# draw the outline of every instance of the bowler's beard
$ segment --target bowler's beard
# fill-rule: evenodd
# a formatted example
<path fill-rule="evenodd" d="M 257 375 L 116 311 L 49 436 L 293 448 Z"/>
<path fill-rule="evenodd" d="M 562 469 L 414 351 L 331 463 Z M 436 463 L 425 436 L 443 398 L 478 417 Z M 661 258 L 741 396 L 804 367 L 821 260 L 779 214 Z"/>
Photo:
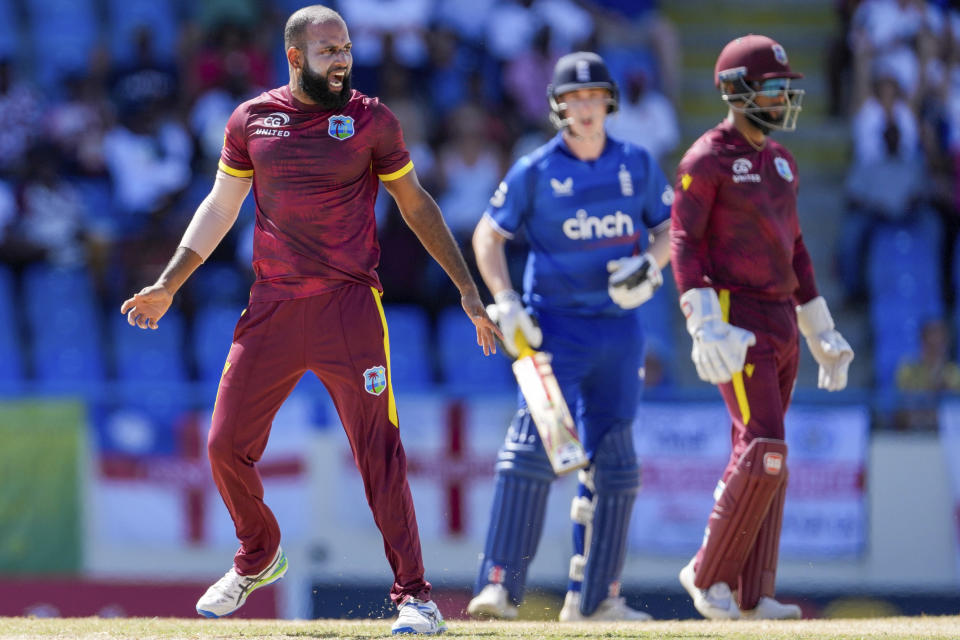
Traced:
<path fill-rule="evenodd" d="M 336 93 L 329 89 L 328 80 L 328 75 L 324 75 L 314 72 L 309 66 L 308 62 L 304 59 L 304 65 L 300 75 L 300 89 L 318 105 L 327 110 L 337 110 L 346 105 L 350 98 L 351 93 L 350 80 L 350 73 L 344 75 L 340 92 Z"/>

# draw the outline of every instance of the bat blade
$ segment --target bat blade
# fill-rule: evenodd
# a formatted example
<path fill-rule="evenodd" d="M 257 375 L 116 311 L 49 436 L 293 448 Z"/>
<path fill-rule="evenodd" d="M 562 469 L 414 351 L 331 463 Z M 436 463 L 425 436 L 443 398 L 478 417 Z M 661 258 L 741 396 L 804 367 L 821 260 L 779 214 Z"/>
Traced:
<path fill-rule="evenodd" d="M 535 352 L 517 359 L 512 366 L 520 389 L 539 433 L 553 470 L 559 476 L 584 467 L 590 462 L 578 437 L 576 427 L 550 364 L 550 355 L 543 352 Z"/>

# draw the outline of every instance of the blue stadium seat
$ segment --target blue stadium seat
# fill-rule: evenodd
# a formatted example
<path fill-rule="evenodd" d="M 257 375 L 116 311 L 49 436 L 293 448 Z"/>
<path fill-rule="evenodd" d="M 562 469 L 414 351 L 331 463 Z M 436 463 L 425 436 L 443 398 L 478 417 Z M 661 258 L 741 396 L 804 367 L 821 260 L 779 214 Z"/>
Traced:
<path fill-rule="evenodd" d="M 13 275 L 7 267 L 0 263 L 0 395 L 20 393 L 23 386 L 23 358 L 16 314 L 16 310 L 20 307 L 15 296 L 14 279 Z"/>
<path fill-rule="evenodd" d="M 108 178 L 78 178 L 70 181 L 70 185 L 77 191 L 84 205 L 85 211 L 85 223 L 88 228 L 92 228 L 93 232 L 110 232 L 116 227 L 117 223 L 115 219 L 115 208 L 111 184 Z"/>
<path fill-rule="evenodd" d="M 46 264 L 35 264 L 25 270 L 23 276 L 23 285 L 24 295 L 27 301 L 28 311 L 42 313 L 46 311 L 48 306 L 65 300 L 72 301 L 95 301 L 93 284 L 89 274 L 84 268 L 61 268 Z M 40 305 L 40 308 L 33 309 L 32 305 Z"/>
<path fill-rule="evenodd" d="M 193 352 L 200 381 L 206 384 L 218 385 L 232 341 L 233 332 L 241 315 L 242 309 L 236 305 L 214 304 L 199 308 L 195 316 L 192 339 Z"/>
<path fill-rule="evenodd" d="M 56 87 L 58 80 L 68 73 L 81 73 L 87 70 L 93 49 L 99 37 L 100 26 L 97 20 L 97 12 L 93 0 L 32 0 L 26 2 L 33 52 L 32 58 L 36 65 L 37 81 L 41 86 Z"/>
<path fill-rule="evenodd" d="M 433 349 L 430 343 L 431 330 L 428 314 L 423 308 L 415 305 L 388 304 L 384 306 L 390 341 L 390 358 L 393 385 L 395 393 L 414 392 L 427 390 L 433 385 Z"/>
<path fill-rule="evenodd" d="M 110 323 L 117 379 L 121 383 L 163 384 L 168 383 L 179 383 L 187 380 L 187 371 L 184 361 L 184 321 L 182 316 L 176 309 L 170 309 L 161 320 L 157 330 L 142 329 L 128 325 L 125 315 L 117 313 L 113 315 Z"/>
<path fill-rule="evenodd" d="M 920 326 L 929 318 L 942 317 L 944 310 L 940 261 L 942 237 L 939 225 L 935 220 L 923 218 L 910 224 L 900 225 L 879 225 L 875 230 L 868 254 L 867 267 L 871 325 L 874 331 L 874 363 L 875 383 L 882 388 L 891 387 L 895 382 L 896 369 L 899 363 L 918 355 Z"/>
<path fill-rule="evenodd" d="M 105 362 L 102 349 L 100 315 L 89 274 L 84 269 L 62 269 L 43 264 L 30 266 L 23 274 L 23 295 L 28 327 L 32 340 L 31 360 L 35 377 L 41 391 L 55 393 L 71 393 L 94 394 L 105 377 Z"/>
<path fill-rule="evenodd" d="M 675 310 L 678 305 L 678 298 L 671 270 L 667 269 L 663 275 L 664 283 L 651 299 L 638 308 L 645 337 L 647 354 L 655 354 L 664 369 L 661 384 L 669 384 L 673 379 L 674 373 L 672 365 L 674 361 L 675 349 L 672 324 L 677 314 Z"/>
<path fill-rule="evenodd" d="M 153 53 L 159 61 L 172 62 L 175 55 L 179 29 L 178 20 L 173 3 L 154 0 L 108 0 L 107 4 L 110 45 L 110 50 L 114 60 L 122 61 L 134 59 L 134 35 L 137 29 L 142 26 L 150 27 L 153 37 Z"/>
<path fill-rule="evenodd" d="M 187 410 L 195 404 L 187 378 L 187 370 L 184 360 L 184 319 L 176 309 L 170 309 L 161 320 L 157 330 L 145 330 L 130 326 L 123 315 L 117 313 L 110 322 L 117 378 L 113 405 L 147 420 L 165 438 Z"/>
<path fill-rule="evenodd" d="M 438 349 L 443 384 L 453 393 L 473 394 L 487 392 L 495 392 L 500 393 L 514 391 L 516 386 L 508 358 L 499 352 L 491 356 L 484 356 L 482 349 L 476 343 L 476 332 L 475 327 L 460 307 L 450 307 L 440 312 L 437 329 Z"/>
<path fill-rule="evenodd" d="M 191 277 L 187 284 L 198 303 L 206 305 L 212 304 L 239 307 L 238 314 L 248 300 L 251 282 L 247 281 L 247 277 L 237 265 L 232 263 L 221 263 L 212 261 L 202 265 Z"/>
<path fill-rule="evenodd" d="M 17 56 L 20 52 L 20 30 L 16 14 L 15 0 L 0 0 L 0 57 L 6 58 Z"/>

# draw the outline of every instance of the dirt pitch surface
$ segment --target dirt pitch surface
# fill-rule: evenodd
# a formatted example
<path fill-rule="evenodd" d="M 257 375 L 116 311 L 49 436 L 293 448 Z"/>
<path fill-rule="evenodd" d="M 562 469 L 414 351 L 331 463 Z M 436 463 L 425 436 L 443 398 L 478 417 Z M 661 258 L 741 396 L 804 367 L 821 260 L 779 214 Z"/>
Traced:
<path fill-rule="evenodd" d="M 445 638 L 475 638 L 483 640 L 510 638 L 559 640 L 578 638 L 625 638 L 682 640 L 827 640 L 884 639 L 910 640 L 929 639 L 960 639 L 960 616 L 944 617 L 917 617 L 769 622 L 763 621 L 720 622 L 710 621 L 660 621 L 644 623 L 620 623 L 484 622 L 451 621 Z M 0 639 L 16 638 L 105 640 L 232 639 L 254 640 L 293 639 L 350 639 L 390 637 L 390 620 L 312 620 L 308 621 L 168 619 L 126 618 L 107 619 L 95 618 L 64 619 L 0 618 Z"/>

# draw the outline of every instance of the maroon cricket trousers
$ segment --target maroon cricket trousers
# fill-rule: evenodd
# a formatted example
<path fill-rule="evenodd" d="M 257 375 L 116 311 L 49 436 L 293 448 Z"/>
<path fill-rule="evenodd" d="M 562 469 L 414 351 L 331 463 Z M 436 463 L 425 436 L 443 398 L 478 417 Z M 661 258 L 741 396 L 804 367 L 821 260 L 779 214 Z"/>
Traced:
<path fill-rule="evenodd" d="M 240 575 L 257 574 L 271 562 L 281 541 L 277 520 L 263 500 L 263 486 L 256 466 L 266 446 L 274 416 L 306 370 L 313 371 L 329 391 L 348 438 L 374 519 L 383 537 L 386 556 L 395 577 L 390 596 L 394 603 L 411 596 L 429 600 L 430 584 L 425 581 L 419 537 L 413 502 L 406 476 L 406 458 L 400 438 L 395 402 L 389 378 L 388 334 L 378 291 L 367 285 L 350 284 L 324 294 L 289 300 L 251 303 L 238 322 L 219 387 L 208 442 L 208 452 L 214 479 L 234 522 L 240 545 L 233 564 Z"/>
<path fill-rule="evenodd" d="M 743 371 L 736 374 L 730 382 L 718 385 L 731 418 L 731 455 L 722 477 L 724 485 L 728 485 L 744 453 L 756 438 L 785 440 L 784 417 L 791 400 L 798 367 L 799 353 L 796 314 L 792 301 L 765 301 L 721 289 L 718 293 L 724 320 L 733 325 L 754 332 L 757 343 L 748 350 Z M 707 566 L 716 567 L 728 562 L 736 564 L 736 558 L 743 558 L 737 579 L 731 581 L 730 587 L 737 591 L 741 609 L 754 609 L 760 597 L 774 597 L 780 535 L 788 471 L 783 467 L 783 482 L 768 501 L 753 502 L 748 496 L 736 496 L 736 509 L 744 511 L 732 519 L 755 522 L 732 538 L 735 542 L 709 545 L 706 538 L 697 555 L 695 569 L 698 573 L 708 550 L 720 556 L 707 558 Z M 709 535 L 719 541 L 724 534 L 717 528 L 725 525 L 712 514 L 708 527 L 715 529 Z M 712 584 L 713 576 L 697 574 L 697 586 L 705 588 Z M 726 510 L 731 503 L 719 496 L 716 509 Z"/>

